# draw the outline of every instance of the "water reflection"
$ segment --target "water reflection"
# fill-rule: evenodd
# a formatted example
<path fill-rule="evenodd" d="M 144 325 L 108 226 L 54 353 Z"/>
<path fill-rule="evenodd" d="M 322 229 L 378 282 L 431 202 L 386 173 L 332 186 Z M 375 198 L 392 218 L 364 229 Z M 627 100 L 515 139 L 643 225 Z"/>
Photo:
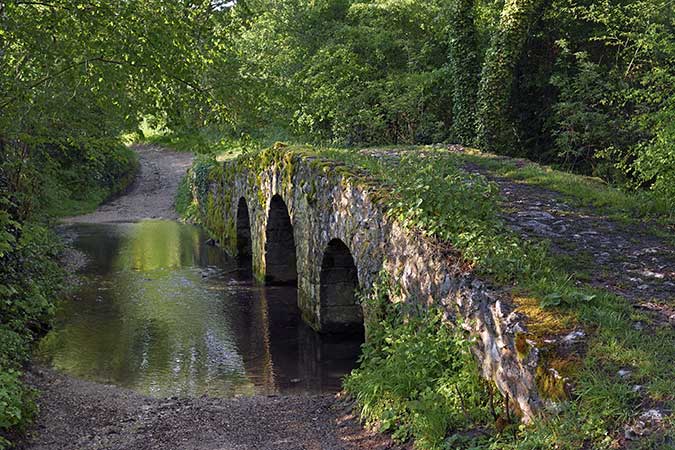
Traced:
<path fill-rule="evenodd" d="M 361 339 L 330 338 L 319 336 L 302 323 L 296 304 L 296 289 L 291 287 L 261 288 L 250 283 L 247 271 L 228 258 L 218 249 L 205 245 L 205 237 L 198 228 L 169 221 L 145 221 L 133 224 L 73 225 L 68 231 L 76 234 L 74 245 L 90 257 L 90 263 L 83 269 L 84 282 L 71 301 L 66 302 L 57 317 L 55 328 L 40 344 L 39 354 L 58 369 L 83 378 L 120 385 L 154 396 L 196 396 L 200 395 L 225 396 L 290 392 L 330 392 L 339 389 L 341 377 L 353 368 Z"/>

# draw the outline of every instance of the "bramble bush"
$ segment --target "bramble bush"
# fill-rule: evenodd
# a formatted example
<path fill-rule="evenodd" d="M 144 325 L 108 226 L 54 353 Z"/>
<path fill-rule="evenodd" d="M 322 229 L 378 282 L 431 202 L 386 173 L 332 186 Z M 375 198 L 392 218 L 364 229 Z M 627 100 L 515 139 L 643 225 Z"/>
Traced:
<path fill-rule="evenodd" d="M 0 435 L 8 430 L 19 431 L 28 424 L 36 412 L 33 391 L 21 382 L 21 370 L 29 355 L 29 350 L 33 341 L 44 333 L 52 317 L 54 300 L 61 288 L 61 270 L 54 261 L 59 247 L 55 245 L 56 239 L 52 233 L 44 227 L 25 223 L 17 243 L 14 235 L 7 233 L 9 222 L 6 220 L 0 224 L 4 230 L 0 254 L 0 357 Z M 10 444 L 0 436 L 0 448 Z"/>

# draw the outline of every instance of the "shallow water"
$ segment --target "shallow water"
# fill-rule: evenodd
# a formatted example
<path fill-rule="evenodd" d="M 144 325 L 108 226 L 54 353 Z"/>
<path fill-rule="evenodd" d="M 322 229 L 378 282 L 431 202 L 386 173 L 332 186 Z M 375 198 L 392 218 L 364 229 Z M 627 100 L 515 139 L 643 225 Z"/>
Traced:
<path fill-rule="evenodd" d="M 136 223 L 112 224 L 75 224 L 63 229 L 63 233 L 72 239 L 74 247 L 88 255 L 88 264 L 81 269 L 82 281 L 71 300 L 65 302 L 57 315 L 54 328 L 41 342 L 37 356 L 59 370 L 84 379 L 122 386 L 156 397 L 206 395 L 224 397 L 259 394 L 336 392 L 340 388 L 341 378 L 354 367 L 362 339 L 318 335 L 301 321 L 296 302 L 297 293 L 294 287 L 261 287 L 251 283 L 249 271 L 218 249 L 207 245 L 204 233 L 197 227 L 170 221 L 144 221 Z"/>

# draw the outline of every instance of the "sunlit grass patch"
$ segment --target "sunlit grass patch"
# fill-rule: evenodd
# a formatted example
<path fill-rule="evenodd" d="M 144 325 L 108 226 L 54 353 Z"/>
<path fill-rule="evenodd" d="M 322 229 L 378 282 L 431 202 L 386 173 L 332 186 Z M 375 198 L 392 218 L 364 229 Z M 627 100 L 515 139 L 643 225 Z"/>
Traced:
<path fill-rule="evenodd" d="M 580 175 L 555 169 L 525 160 L 507 158 L 474 150 L 467 150 L 467 153 L 452 153 L 452 157 L 459 163 L 473 163 L 490 170 L 496 174 L 510 179 L 545 188 L 563 194 L 573 206 L 582 207 L 592 207 L 605 214 L 615 219 L 632 221 L 638 219 L 651 219 L 671 226 L 675 225 L 675 213 L 665 200 L 652 192 L 646 191 L 626 191 L 610 185 L 599 178 Z"/>

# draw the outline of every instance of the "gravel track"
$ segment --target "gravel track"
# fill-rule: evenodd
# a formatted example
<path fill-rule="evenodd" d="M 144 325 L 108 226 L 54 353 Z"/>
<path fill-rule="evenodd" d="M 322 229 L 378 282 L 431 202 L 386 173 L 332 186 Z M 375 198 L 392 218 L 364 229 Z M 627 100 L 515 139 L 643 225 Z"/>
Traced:
<path fill-rule="evenodd" d="M 39 419 L 29 434 L 27 440 L 19 449 L 28 450 L 69 450 L 73 449 L 102 450 L 230 450 L 265 449 L 291 450 L 392 449 L 404 447 L 394 446 L 388 438 L 363 428 L 352 414 L 350 404 L 334 395 L 304 396 L 242 397 L 231 399 L 207 398 L 175 398 L 157 399 L 146 397 L 126 389 L 80 380 L 45 368 L 33 367 L 26 375 L 27 382 L 41 391 Z"/>
<path fill-rule="evenodd" d="M 174 197 L 179 184 L 186 171 L 192 163 L 193 155 L 189 153 L 169 151 L 153 145 L 137 145 L 133 147 L 139 156 L 140 170 L 135 181 L 124 195 L 102 205 L 93 213 L 63 219 L 64 223 L 95 223 L 118 222 L 133 222 L 145 219 L 179 219 L 174 207 Z"/>

